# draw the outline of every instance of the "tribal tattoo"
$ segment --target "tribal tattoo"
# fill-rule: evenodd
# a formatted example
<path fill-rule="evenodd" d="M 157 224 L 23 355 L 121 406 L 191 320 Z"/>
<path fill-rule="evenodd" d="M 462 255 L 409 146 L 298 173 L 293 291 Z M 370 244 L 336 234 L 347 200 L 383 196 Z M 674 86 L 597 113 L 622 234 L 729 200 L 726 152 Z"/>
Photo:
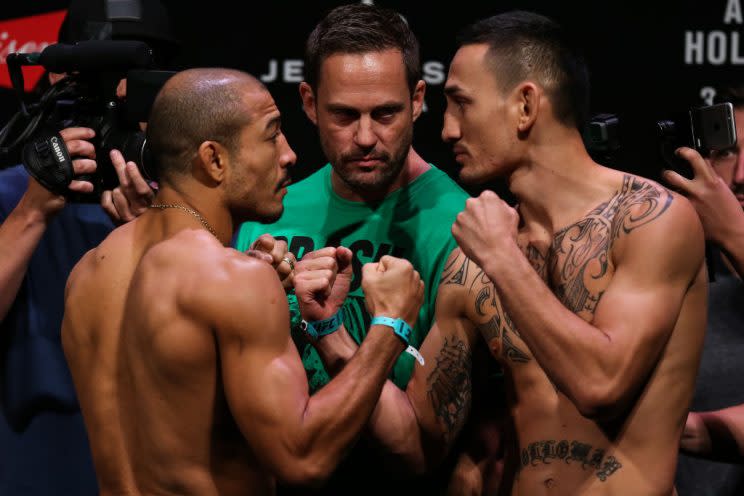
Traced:
<path fill-rule="evenodd" d="M 470 262 L 469 258 L 458 253 L 448 259 L 442 272 L 441 278 L 442 284 L 456 284 L 464 286 L 467 279 L 468 269 Z"/>
<path fill-rule="evenodd" d="M 554 237 L 548 258 L 553 290 L 565 306 L 575 313 L 588 318 L 592 317 L 611 277 L 610 264 L 610 251 L 614 242 L 621 236 L 658 218 L 667 210 L 673 199 L 672 195 L 666 190 L 654 184 L 629 175 L 624 175 L 622 188 L 610 200 L 598 206 L 582 219 L 558 232 Z"/>
<path fill-rule="evenodd" d="M 523 363 L 531 360 L 530 355 L 514 340 L 512 336 L 520 336 L 514 324 L 502 306 L 493 283 L 486 273 L 461 252 L 449 258 L 441 276 L 442 284 L 455 284 L 468 287 L 471 294 L 475 294 L 474 309 L 477 315 L 484 317 L 491 315 L 489 320 L 475 326 L 488 344 L 495 338 L 500 338 L 504 356 L 513 362 Z M 542 265 L 545 267 L 544 256 Z M 535 261 L 541 257 L 535 256 Z"/>
<path fill-rule="evenodd" d="M 452 337 L 451 341 L 445 338 L 444 343 L 436 359 L 436 366 L 427 379 L 428 390 L 427 394 L 437 416 L 445 429 L 445 441 L 449 443 L 457 436 L 468 416 L 471 404 L 471 392 L 472 354 L 467 344 L 456 337 Z"/>
<path fill-rule="evenodd" d="M 555 460 L 560 460 L 567 464 L 573 464 L 580 465 L 583 470 L 593 470 L 598 478 L 603 482 L 623 466 L 614 456 L 605 456 L 605 450 L 600 448 L 593 449 L 591 445 L 574 440 L 570 441 L 566 440 L 557 441 L 553 440 L 543 440 L 531 443 L 525 448 L 521 450 L 521 468 L 543 464 L 551 464 Z"/>

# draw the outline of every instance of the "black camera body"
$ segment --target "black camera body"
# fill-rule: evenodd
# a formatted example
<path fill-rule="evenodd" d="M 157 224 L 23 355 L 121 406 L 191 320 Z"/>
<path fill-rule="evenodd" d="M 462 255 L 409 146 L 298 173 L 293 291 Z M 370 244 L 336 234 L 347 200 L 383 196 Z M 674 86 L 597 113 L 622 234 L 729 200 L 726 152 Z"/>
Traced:
<path fill-rule="evenodd" d="M 98 201 L 102 192 L 116 187 L 119 183 L 117 173 L 110 159 L 110 152 L 114 149 L 121 151 L 126 161 L 134 161 L 145 180 L 156 180 L 155 169 L 147 153 L 146 138 L 140 123 L 147 121 L 150 108 L 159 88 L 174 73 L 167 71 L 149 71 L 153 56 L 146 44 L 139 42 L 106 40 L 80 43 L 74 46 L 52 45 L 40 54 L 12 54 L 7 58 L 15 88 L 18 79 L 22 88 L 21 65 L 43 65 L 51 71 L 68 73 L 66 77 L 50 88 L 35 105 L 26 106 L 21 99 L 21 110 L 0 133 L 0 153 L 12 157 L 17 156 L 16 151 L 22 147 L 22 161 L 28 172 L 42 184 L 53 192 L 66 195 L 72 201 Z M 94 186 L 93 194 L 73 195 L 67 188 L 72 177 L 72 161 L 69 155 L 58 153 L 59 131 L 68 127 L 90 127 L 97 133 L 91 141 L 95 146 L 97 167 L 95 174 L 75 178 L 90 181 Z M 116 97 L 116 86 L 122 78 L 127 78 L 127 99 L 121 100 Z M 11 143 L 5 146 L 14 130 L 20 128 L 19 123 L 25 126 Z M 45 59 L 48 49 L 56 48 Z"/>
<path fill-rule="evenodd" d="M 672 120 L 661 120 L 656 123 L 656 127 L 662 158 L 671 168 L 685 177 L 692 178 L 694 173 L 688 163 L 675 155 L 675 149 L 685 146 L 696 149 L 702 156 L 708 156 L 711 151 L 724 150 L 735 146 L 737 138 L 733 107 L 731 103 L 726 102 L 713 105 L 694 108 Z"/>

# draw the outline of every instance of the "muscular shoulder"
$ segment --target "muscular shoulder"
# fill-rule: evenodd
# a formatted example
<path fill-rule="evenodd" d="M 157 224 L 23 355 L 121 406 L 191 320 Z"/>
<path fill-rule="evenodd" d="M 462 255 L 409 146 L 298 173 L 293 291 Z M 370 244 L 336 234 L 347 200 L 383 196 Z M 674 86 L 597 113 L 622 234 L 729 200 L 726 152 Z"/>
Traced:
<path fill-rule="evenodd" d="M 682 196 L 667 189 L 655 182 L 638 176 L 624 175 L 622 188 L 616 199 L 615 212 L 611 220 L 613 245 L 612 255 L 617 264 L 629 260 L 643 260 L 680 269 L 696 270 L 702 262 L 704 255 L 704 236 L 698 215 L 688 200 Z"/>
<path fill-rule="evenodd" d="M 196 234 L 175 237 L 158 247 L 157 252 L 147 254 L 157 263 L 177 264 L 182 275 L 178 285 L 178 302 L 182 308 L 220 333 L 237 333 L 243 335 L 269 333 L 278 325 L 282 317 L 287 321 L 280 326 L 283 333 L 288 333 L 288 309 L 285 294 L 274 268 L 265 262 L 248 256 L 236 250 L 223 247 L 207 233 L 198 233 L 199 239 L 185 238 Z M 189 250 L 184 250 L 184 241 L 189 241 Z M 205 235 L 212 239 L 201 239 Z"/>

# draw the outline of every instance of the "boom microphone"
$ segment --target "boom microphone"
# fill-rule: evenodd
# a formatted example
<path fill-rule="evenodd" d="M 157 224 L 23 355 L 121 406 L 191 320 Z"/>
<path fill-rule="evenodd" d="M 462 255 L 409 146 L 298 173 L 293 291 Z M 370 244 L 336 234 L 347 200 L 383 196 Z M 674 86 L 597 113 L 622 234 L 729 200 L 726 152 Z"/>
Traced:
<path fill-rule="evenodd" d="M 152 51 L 147 44 L 137 41 L 113 40 L 104 40 L 100 41 L 85 41 L 74 44 L 76 45 L 56 44 L 50 45 L 41 52 L 37 62 L 50 72 L 59 73 L 93 71 L 125 71 L 135 68 L 149 68 L 152 64 Z"/>

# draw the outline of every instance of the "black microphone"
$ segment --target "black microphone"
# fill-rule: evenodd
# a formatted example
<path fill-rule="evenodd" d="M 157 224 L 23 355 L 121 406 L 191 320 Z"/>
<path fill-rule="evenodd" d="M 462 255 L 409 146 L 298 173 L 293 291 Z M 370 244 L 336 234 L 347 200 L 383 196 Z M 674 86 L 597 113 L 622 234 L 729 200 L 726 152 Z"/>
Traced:
<path fill-rule="evenodd" d="M 41 52 L 39 58 L 39 64 L 49 71 L 57 73 L 95 71 L 124 71 L 137 68 L 149 68 L 152 64 L 152 51 L 147 44 L 137 41 L 113 40 L 80 41 L 74 45 L 60 44 L 50 45 Z"/>

